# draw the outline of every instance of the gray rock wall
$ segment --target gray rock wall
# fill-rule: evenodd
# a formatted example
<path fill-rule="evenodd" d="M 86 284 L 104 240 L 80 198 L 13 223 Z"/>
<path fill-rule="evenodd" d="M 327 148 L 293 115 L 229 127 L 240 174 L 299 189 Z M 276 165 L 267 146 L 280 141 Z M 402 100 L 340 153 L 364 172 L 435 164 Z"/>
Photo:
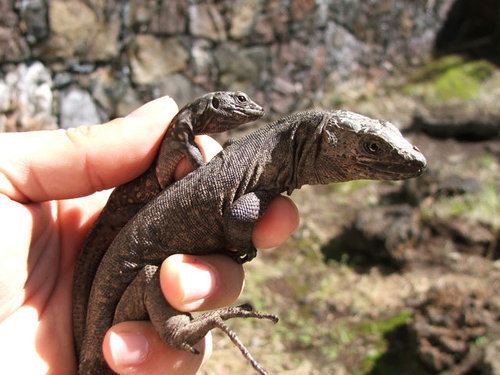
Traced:
<path fill-rule="evenodd" d="M 383 78 L 424 60 L 430 55 L 437 34 L 454 0 L 371 0 L 270 0 L 202 1 L 190 0 L 135 0 L 120 2 L 106 2 L 95 0 L 40 0 L 26 1 L 0 0 L 0 128 L 7 130 L 26 130 L 59 124 L 63 127 L 99 121 L 126 114 L 146 100 L 167 94 L 175 98 L 181 105 L 200 93 L 218 89 L 242 89 L 266 105 L 269 112 L 279 114 L 320 104 L 328 105 L 337 84 L 361 77 Z M 39 115 L 25 109 L 17 98 L 19 92 L 28 93 L 43 91 L 43 105 L 35 105 L 43 114 L 43 120 L 29 121 L 23 117 Z M 22 81 L 25 73 L 40 74 L 40 78 L 21 85 L 11 82 L 13 76 Z"/>

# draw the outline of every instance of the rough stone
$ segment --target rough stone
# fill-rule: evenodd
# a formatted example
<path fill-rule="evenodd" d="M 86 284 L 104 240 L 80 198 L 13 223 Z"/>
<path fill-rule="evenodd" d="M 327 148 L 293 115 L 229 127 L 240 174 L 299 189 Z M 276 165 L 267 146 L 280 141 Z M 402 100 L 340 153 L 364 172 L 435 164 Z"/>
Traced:
<path fill-rule="evenodd" d="M 5 116 L 4 121 L 5 130 L 13 131 L 18 130 L 22 131 L 52 128 L 56 127 L 55 119 L 52 115 L 52 109 L 53 97 L 51 89 L 51 77 L 50 72 L 41 62 L 36 62 L 30 65 L 21 64 L 7 74 L 2 85 L 2 111 Z"/>
<path fill-rule="evenodd" d="M 127 115 L 139 107 L 143 104 L 137 92 L 132 87 L 128 86 L 125 91 L 120 98 L 118 98 L 115 109 L 115 116 L 122 117 Z"/>
<path fill-rule="evenodd" d="M 484 363 L 483 367 L 485 375 L 491 375 L 500 374 L 500 332 L 497 332 L 498 338 L 485 348 Z"/>
<path fill-rule="evenodd" d="M 187 12 L 188 4 L 187 0 L 174 0 L 168 1 L 146 0 L 133 0 L 129 2 L 128 19 L 125 20 L 131 27 L 143 33 L 152 33 L 156 35 L 168 35 L 185 33 L 187 26 Z"/>
<path fill-rule="evenodd" d="M 432 136 L 441 137 L 452 137 L 460 139 L 478 140 L 496 138 L 500 137 L 500 109 L 497 104 L 489 105 L 479 102 L 468 102 L 460 101 L 458 102 L 444 103 L 440 105 L 426 106 L 420 106 L 415 114 L 414 123 L 414 128 L 425 132 Z"/>
<path fill-rule="evenodd" d="M 282 5 L 282 1 L 278 0 L 273 0 L 271 1 L 264 2 L 264 6 L 260 12 L 256 17 L 251 31 L 247 37 L 248 41 L 255 44 L 270 43 L 277 41 L 282 41 L 295 39 L 289 29 L 289 16 L 288 9 Z"/>
<path fill-rule="evenodd" d="M 9 88 L 5 82 L 1 81 L 0 82 L 0 112 L 7 112 L 10 108 L 10 97 Z"/>
<path fill-rule="evenodd" d="M 179 108 L 191 101 L 198 96 L 202 95 L 203 90 L 198 87 L 194 86 L 191 81 L 181 74 L 173 74 L 163 78 L 158 86 L 159 88 L 158 96 L 168 95 L 172 97 L 176 102 L 178 104 Z"/>
<path fill-rule="evenodd" d="M 437 286 L 429 291 L 424 300 L 416 309 L 413 323 L 411 327 L 416 340 L 419 355 L 422 361 L 434 371 L 439 372 L 446 371 L 450 374 L 465 374 L 472 370 L 480 368 L 483 361 L 485 346 L 476 344 L 478 338 L 482 338 L 488 341 L 487 333 L 498 329 L 500 318 L 500 300 L 495 294 L 494 285 L 459 285 L 448 283 Z"/>
<path fill-rule="evenodd" d="M 130 91 L 133 91 L 127 72 L 129 71 L 125 68 L 121 70 L 113 69 L 109 67 L 100 67 L 90 74 L 86 80 L 80 80 L 80 85 L 88 90 L 97 104 L 109 115 L 114 116 L 117 110 L 118 103 L 128 100 L 123 98 L 128 95 L 130 100 Z M 134 107 L 138 101 L 132 100 Z"/>
<path fill-rule="evenodd" d="M 191 34 L 194 36 L 206 38 L 216 41 L 221 41 L 226 39 L 226 34 L 224 24 L 224 20 L 216 6 L 212 4 L 197 4 L 189 6 L 189 26 Z"/>
<path fill-rule="evenodd" d="M 130 0 L 129 3 L 128 14 L 127 12 L 128 17 L 125 21 L 128 26 L 137 30 L 141 32 L 145 32 L 149 31 L 149 25 L 154 14 L 157 10 L 157 0 Z"/>
<path fill-rule="evenodd" d="M 436 198 L 440 196 L 452 196 L 464 194 L 478 193 L 481 189 L 481 183 L 474 177 L 465 175 L 449 174 L 443 173 L 435 169 L 430 168 L 419 178 L 404 181 L 402 192 L 406 200 L 410 201 L 416 204 L 428 197 Z"/>
<path fill-rule="evenodd" d="M 129 48 L 129 55 L 132 72 L 132 78 L 135 83 L 140 84 L 153 84 L 163 77 L 169 74 L 180 71 L 186 67 L 188 58 L 188 53 L 176 37 L 160 39 L 150 35 L 138 35 Z"/>
<path fill-rule="evenodd" d="M 284 77 L 277 76 L 273 80 L 272 86 L 271 101 L 271 107 L 274 112 L 284 114 L 289 112 L 293 110 L 297 103 L 297 94 L 302 91 L 302 85 L 299 83 L 294 83 Z"/>
<path fill-rule="evenodd" d="M 240 39 L 248 37 L 252 32 L 256 20 L 261 11 L 263 4 L 263 0 L 239 0 L 234 2 L 234 6 L 231 13 L 231 21 L 230 36 L 235 39 Z"/>
<path fill-rule="evenodd" d="M 199 84 L 206 88 L 208 90 L 214 90 L 217 72 L 215 67 L 214 60 L 212 53 L 213 48 L 210 42 L 206 40 L 194 40 L 191 50 L 191 58 L 192 56 L 191 64 L 194 76 L 192 78 L 194 83 Z"/>
<path fill-rule="evenodd" d="M 233 82 L 252 82 L 255 84 L 259 82 L 263 82 L 262 75 L 266 70 L 266 65 L 268 58 L 268 53 L 264 47 L 252 47 L 245 49 L 238 48 L 235 44 L 226 43 L 220 46 L 214 54 L 221 78 L 221 81 L 228 86 Z"/>
<path fill-rule="evenodd" d="M 20 28 L 22 29 L 26 36 L 28 43 L 34 44 L 44 39 L 49 35 L 47 2 L 43 0 L 25 0 L 16 2 L 20 17 Z"/>
<path fill-rule="evenodd" d="M 18 22 L 18 18 L 16 14 L 13 10 L 11 1 L 0 1 L 0 62 L 13 62 L 25 59 L 29 56 L 29 48 L 26 42 L 22 37 L 17 27 Z"/>
<path fill-rule="evenodd" d="M 334 22 L 329 22 L 325 32 L 325 43 L 327 47 L 327 53 L 328 65 L 334 68 L 336 75 L 343 80 L 353 75 L 353 73 L 361 69 L 361 64 L 369 54 L 369 47 L 364 43 L 358 39 L 345 28 Z"/>
<path fill-rule="evenodd" d="M 60 89 L 65 87 L 69 85 L 73 82 L 74 79 L 71 73 L 63 71 L 64 72 L 59 72 L 54 75 L 53 82 L 53 88 L 56 89 Z"/>
<path fill-rule="evenodd" d="M 169 34 L 182 33 L 186 31 L 187 22 L 188 4 L 187 0 L 177 0 L 173 1 L 164 1 L 159 3 L 159 8 L 153 15 L 149 28 L 150 32 L 158 34 Z"/>
<path fill-rule="evenodd" d="M 60 97 L 60 126 L 65 129 L 84 125 L 91 125 L 101 123 L 101 117 L 95 103 L 89 93 L 77 87 L 70 87 L 70 88 L 61 92 Z"/>
<path fill-rule="evenodd" d="M 430 3 L 425 3 L 418 1 L 408 3 L 395 0 L 364 2 L 353 2 L 349 0 L 335 0 L 330 3 L 331 19 L 337 24 L 349 29 L 355 39 L 370 46 L 371 64 L 381 64 L 388 61 L 398 65 L 406 65 L 424 61 L 431 56 L 434 46 L 434 37 L 438 32 L 455 0 L 437 0 Z"/>
<path fill-rule="evenodd" d="M 433 236 L 447 242 L 448 246 L 452 251 L 464 254 L 469 254 L 491 258 L 495 256 L 493 253 L 496 239 L 493 228 L 476 220 L 469 220 L 459 217 L 454 217 L 452 220 L 448 219 L 433 218 L 428 220 L 426 226 L 430 228 Z M 427 242 L 431 242 L 427 237 Z"/>
<path fill-rule="evenodd" d="M 316 0 L 292 0 L 290 5 L 292 19 L 300 21 L 304 19 L 313 13 L 315 9 L 316 5 Z"/>
<path fill-rule="evenodd" d="M 51 33 L 48 39 L 34 49 L 35 55 L 40 56 L 47 60 L 53 60 L 57 58 L 73 59 L 77 57 L 85 61 L 98 61 L 110 59 L 118 55 L 118 37 L 120 29 L 120 20 L 117 14 L 111 16 L 106 20 L 96 14 L 85 2 L 76 0 L 65 1 L 61 0 L 54 0 L 50 2 L 49 17 Z"/>

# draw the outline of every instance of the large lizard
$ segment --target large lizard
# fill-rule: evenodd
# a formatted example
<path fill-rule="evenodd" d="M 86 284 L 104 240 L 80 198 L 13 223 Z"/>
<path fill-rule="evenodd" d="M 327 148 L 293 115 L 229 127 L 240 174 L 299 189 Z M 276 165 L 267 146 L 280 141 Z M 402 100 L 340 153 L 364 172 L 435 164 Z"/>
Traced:
<path fill-rule="evenodd" d="M 250 317 L 278 320 L 275 316 L 252 311 L 248 306 L 229 307 L 208 312 L 196 317 L 176 310 L 167 303 L 161 292 L 157 267 L 168 256 L 177 253 L 198 255 L 222 253 L 241 263 L 251 260 L 257 253 L 251 239 L 253 227 L 273 197 L 285 191 L 289 193 L 305 184 L 322 184 L 360 179 L 391 180 L 404 179 L 420 175 L 426 166 L 426 160 L 416 147 L 409 143 L 393 125 L 387 122 L 375 120 L 347 111 L 308 111 L 290 115 L 266 126 L 236 141 L 215 156 L 212 161 L 172 185 L 151 201 L 122 229 L 106 252 L 93 279 L 84 338 L 80 355 L 79 370 L 81 374 L 96 374 L 109 373 L 100 348 L 107 329 L 113 324 L 121 321 L 150 319 L 164 341 L 176 348 L 196 353 L 193 347 L 210 329 L 217 327 L 225 332 L 260 374 L 266 373 L 224 322 L 227 318 Z"/>
<path fill-rule="evenodd" d="M 79 352 L 85 328 L 87 304 L 94 275 L 104 254 L 119 231 L 145 204 L 156 196 L 167 186 L 173 182 L 175 169 L 179 161 L 184 157 L 188 157 L 194 169 L 204 164 L 203 158 L 195 143 L 195 135 L 219 133 L 259 118 L 264 114 L 263 109 L 242 92 L 220 91 L 206 94 L 183 107 L 172 120 L 165 134 L 154 162 L 143 174 L 128 182 L 115 188 L 86 239 L 78 258 L 74 274 L 73 293 L 73 322 L 76 351 Z"/>

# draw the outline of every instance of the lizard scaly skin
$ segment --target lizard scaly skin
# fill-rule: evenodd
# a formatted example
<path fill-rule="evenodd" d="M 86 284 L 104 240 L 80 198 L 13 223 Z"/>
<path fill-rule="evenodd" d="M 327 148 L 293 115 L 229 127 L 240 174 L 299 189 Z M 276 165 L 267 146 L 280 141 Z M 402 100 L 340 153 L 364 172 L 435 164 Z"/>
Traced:
<path fill-rule="evenodd" d="M 127 222 L 149 201 L 159 194 L 161 190 L 173 182 L 175 169 L 179 161 L 185 156 L 189 158 L 194 169 L 204 164 L 202 156 L 195 143 L 195 135 L 202 134 L 211 134 L 225 131 L 258 118 L 264 114 L 263 109 L 242 92 L 221 91 L 206 94 L 183 107 L 173 119 L 165 134 L 156 159 L 146 172 L 134 179 L 116 188 L 110 196 L 107 203 L 86 239 L 78 258 L 74 274 L 73 293 L 73 322 L 76 352 L 79 352 L 85 326 L 87 305 L 93 278 L 101 259 L 116 235 Z"/>
<path fill-rule="evenodd" d="M 80 354 L 79 370 L 81 374 L 101 374 L 109 372 L 102 356 L 101 344 L 107 329 L 114 323 L 124 320 L 149 318 L 164 341 L 176 348 L 196 353 L 193 347 L 210 329 L 217 327 L 225 332 L 259 373 L 266 374 L 263 369 L 223 321 L 236 317 L 254 317 L 278 321 L 275 316 L 252 311 L 246 306 L 223 308 L 196 317 L 176 310 L 167 303 L 160 289 L 157 268 L 167 256 L 177 253 L 200 255 L 222 253 L 241 263 L 251 260 L 257 253 L 251 239 L 255 222 L 261 217 L 272 198 L 285 191 L 289 193 L 305 184 L 322 184 L 360 179 L 391 180 L 404 179 L 420 175 L 426 166 L 426 160 L 416 147 L 410 144 L 392 124 L 372 119 L 347 111 L 308 111 L 290 115 L 266 126 L 233 143 L 213 158 L 211 162 L 173 184 L 150 202 L 122 229 L 106 252 L 94 277 L 88 308 L 88 316 L 84 339 Z"/>

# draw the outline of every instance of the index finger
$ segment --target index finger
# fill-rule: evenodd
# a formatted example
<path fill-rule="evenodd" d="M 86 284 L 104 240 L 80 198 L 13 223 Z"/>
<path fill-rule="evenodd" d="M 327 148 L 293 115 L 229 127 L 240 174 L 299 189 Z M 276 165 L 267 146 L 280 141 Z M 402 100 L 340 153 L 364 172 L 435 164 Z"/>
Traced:
<path fill-rule="evenodd" d="M 8 133 L 0 134 L 0 192 L 12 199 L 21 202 L 32 202 L 79 197 L 123 183 L 137 176 L 148 167 L 155 155 L 162 137 L 168 125 L 177 112 L 177 104 L 169 97 L 162 97 L 146 104 L 126 117 L 113 120 L 106 124 L 80 127 L 64 130 L 39 131 L 24 133 Z"/>

